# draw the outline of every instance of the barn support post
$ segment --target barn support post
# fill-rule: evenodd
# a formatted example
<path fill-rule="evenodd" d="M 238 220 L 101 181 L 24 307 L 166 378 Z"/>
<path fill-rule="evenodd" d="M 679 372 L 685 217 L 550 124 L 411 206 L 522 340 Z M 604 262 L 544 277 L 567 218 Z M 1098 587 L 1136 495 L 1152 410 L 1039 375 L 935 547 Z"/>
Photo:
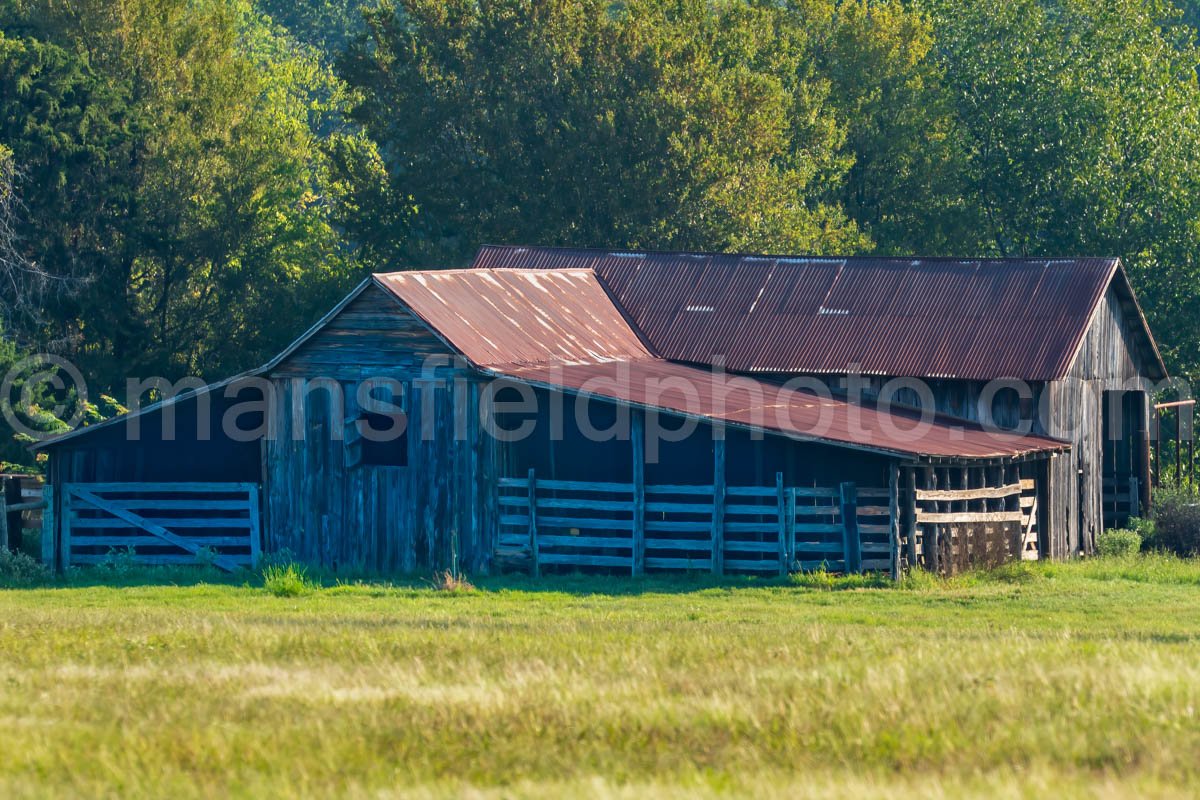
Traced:
<path fill-rule="evenodd" d="M 42 488 L 44 507 L 42 513 L 41 544 L 41 551 L 42 563 L 51 570 L 54 568 L 55 554 L 55 537 L 56 531 L 54 511 L 54 489 L 50 483 L 46 483 Z"/>
<path fill-rule="evenodd" d="M 726 488 L 726 476 L 725 441 L 722 430 L 719 437 L 715 437 L 713 443 L 713 493 L 711 570 L 713 575 L 722 575 L 724 571 L 724 512 Z"/>
<path fill-rule="evenodd" d="M 859 535 L 857 515 L 857 485 L 849 481 L 840 485 L 840 507 L 843 530 L 845 569 L 847 573 L 861 573 L 861 540 Z"/>
<path fill-rule="evenodd" d="M 7 479 L 0 481 L 0 548 L 5 550 L 9 549 L 9 542 L 10 538 L 9 529 L 8 511 L 7 486 L 10 481 Z"/>
<path fill-rule="evenodd" d="M 23 524 L 22 515 L 27 506 L 22 489 L 23 483 L 20 477 L 9 478 L 7 491 L 9 542 L 9 548 L 15 552 L 20 551 L 23 545 Z"/>
<path fill-rule="evenodd" d="M 787 500 L 782 472 L 776 472 L 776 489 L 778 524 L 778 540 L 779 572 L 781 577 L 787 577 L 789 564 L 788 549 Z"/>
<path fill-rule="evenodd" d="M 889 467 L 889 531 L 891 562 L 891 577 L 894 581 L 900 578 L 900 524 L 899 493 L 899 466 L 893 461 Z"/>
<path fill-rule="evenodd" d="M 639 576 L 644 573 L 645 557 L 645 467 L 644 447 L 645 443 L 644 424 L 644 412 L 634 409 L 631 415 L 631 438 L 633 487 L 632 564 L 632 575 Z"/>
<path fill-rule="evenodd" d="M 59 562 L 64 573 L 70 568 L 71 542 L 72 500 L 69 486 L 64 486 L 62 497 L 62 518 L 60 524 L 60 536 L 59 540 L 60 550 Z"/>
<path fill-rule="evenodd" d="M 936 575 L 940 569 L 940 526 L 935 523 L 927 527 L 925 539 L 925 558 L 928 570 Z M 938 477 L 936 469 L 931 468 L 927 469 L 927 478 L 926 482 L 927 488 L 934 490 L 938 489 Z M 933 507 L 936 512 L 941 510 L 939 502 L 934 502 Z"/>
<path fill-rule="evenodd" d="M 916 500 L 916 468 L 909 468 L 905 470 L 906 476 L 906 495 L 903 513 L 904 513 L 903 529 L 906 537 L 907 564 L 910 571 L 918 566 L 917 539 L 918 526 L 916 520 L 917 505 Z"/>
<path fill-rule="evenodd" d="M 540 577 L 540 570 L 536 518 L 537 514 L 536 483 L 535 468 L 530 468 L 528 472 L 528 519 L 531 561 L 531 567 L 534 577 Z"/>
<path fill-rule="evenodd" d="M 250 563 L 251 569 L 257 569 L 261 558 L 261 516 L 260 491 L 259 487 L 250 487 L 248 491 L 248 515 L 250 522 L 249 536 L 250 548 Z"/>

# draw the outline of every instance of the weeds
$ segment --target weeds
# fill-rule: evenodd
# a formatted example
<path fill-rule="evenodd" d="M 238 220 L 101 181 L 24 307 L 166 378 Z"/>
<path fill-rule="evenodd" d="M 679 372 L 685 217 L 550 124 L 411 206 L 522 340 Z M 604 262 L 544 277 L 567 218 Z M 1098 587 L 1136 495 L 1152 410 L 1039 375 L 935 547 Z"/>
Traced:
<path fill-rule="evenodd" d="M 319 588 L 318 584 L 308 577 L 307 567 L 293 563 L 286 564 L 270 564 L 263 568 L 262 573 L 264 588 L 270 593 L 278 597 L 295 597 L 309 594 Z"/>
<path fill-rule="evenodd" d="M 438 591 L 452 593 L 467 593 L 474 592 L 476 588 L 467 578 L 450 570 L 446 570 L 435 574 L 434 580 L 431 583 L 432 588 Z"/>
<path fill-rule="evenodd" d="M 38 561 L 23 552 L 14 553 L 6 548 L 0 548 L 0 586 L 18 588 L 28 587 L 42 584 L 48 581 L 51 577 L 50 571 Z"/>
<path fill-rule="evenodd" d="M 1115 529 L 1102 531 L 1096 538 L 1096 552 L 1100 557 L 1113 558 L 1119 558 L 1132 556 L 1140 552 L 1143 542 L 1142 536 L 1134 530 L 1126 529 Z"/>

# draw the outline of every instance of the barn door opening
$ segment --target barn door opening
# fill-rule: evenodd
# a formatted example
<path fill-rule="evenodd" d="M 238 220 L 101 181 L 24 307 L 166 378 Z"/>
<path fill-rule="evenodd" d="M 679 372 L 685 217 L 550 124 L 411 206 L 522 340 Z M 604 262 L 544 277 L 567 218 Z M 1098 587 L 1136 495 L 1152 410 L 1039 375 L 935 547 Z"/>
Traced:
<path fill-rule="evenodd" d="M 1109 529 L 1126 525 L 1130 517 L 1143 514 L 1143 498 L 1148 486 L 1148 423 L 1145 393 L 1133 391 L 1106 391 L 1103 395 L 1103 461 L 1103 510 L 1104 528 Z"/>

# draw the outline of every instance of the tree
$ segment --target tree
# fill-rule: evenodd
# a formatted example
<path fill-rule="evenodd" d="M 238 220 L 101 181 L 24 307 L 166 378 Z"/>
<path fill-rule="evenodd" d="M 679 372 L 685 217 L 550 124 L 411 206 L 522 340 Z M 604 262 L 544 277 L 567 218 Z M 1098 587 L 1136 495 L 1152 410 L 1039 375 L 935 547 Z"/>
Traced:
<path fill-rule="evenodd" d="M 620 5 L 602 0 L 506 0 L 483 4 L 465 0 L 401 0 L 368 14 L 368 32 L 341 63 L 340 73 L 362 96 L 352 115 L 378 144 L 382 159 L 344 157 L 342 175 L 361 215 L 346 224 L 380 264 L 462 264 L 482 241 L 585 245 L 816 251 L 853 251 L 866 243 L 851 221 L 821 196 L 849 165 L 838 153 L 843 134 L 827 109 L 827 83 L 811 77 L 805 63 L 805 36 L 774 3 L 665 0 Z"/>
<path fill-rule="evenodd" d="M 928 5 L 935 21 L 937 58 L 952 99 L 954 117 L 967 159 L 963 201 L 982 210 L 982 248 L 972 251 L 966 237 L 963 252 L 990 252 L 1000 255 L 1120 255 L 1128 263 L 1171 366 L 1185 372 L 1200 366 L 1200 94 L 1196 77 L 1195 31 L 1179 24 L 1173 7 L 1157 0 L 936 0 Z"/>
<path fill-rule="evenodd" d="M 257 0 L 255 4 L 257 9 L 285 28 L 297 41 L 312 46 L 327 55 L 335 55 L 345 49 L 354 38 L 365 31 L 363 10 L 375 8 L 376 3 L 371 0 L 310 0 L 306 3 L 293 0 Z"/>
<path fill-rule="evenodd" d="M 122 384 L 125 374 L 201 374 L 233 371 L 260 361 L 341 290 L 353 265 L 329 219 L 325 156 L 317 132 L 342 100 L 332 77 L 310 54 L 294 54 L 248 6 L 233 0 L 81 0 L 68 5 L 46 0 L 0 4 L 0 134 L 27 173 L 19 238 L 27 259 L 62 277 L 73 290 L 48 304 L 50 322 L 40 340 L 71 340 L 88 370 L 104 384 Z"/>
<path fill-rule="evenodd" d="M 830 202 L 838 204 L 873 240 L 875 254 L 901 254 L 979 251 L 980 218 L 975 207 L 964 202 L 963 185 L 966 160 L 944 74 L 934 52 L 935 32 L 931 19 L 903 3 L 871 0 L 848 0 L 835 4 L 804 2 L 791 5 L 791 23 L 810 31 L 815 72 L 830 83 L 829 103 L 847 134 L 844 149 L 853 162 L 844 179 L 832 187 Z"/>

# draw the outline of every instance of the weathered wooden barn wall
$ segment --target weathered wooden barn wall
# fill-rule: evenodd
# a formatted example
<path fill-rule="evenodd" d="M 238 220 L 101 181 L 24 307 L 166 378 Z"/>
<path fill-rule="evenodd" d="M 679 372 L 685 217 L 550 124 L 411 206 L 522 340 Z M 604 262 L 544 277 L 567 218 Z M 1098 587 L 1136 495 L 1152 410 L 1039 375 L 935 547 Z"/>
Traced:
<path fill-rule="evenodd" d="M 1050 490 L 1053 494 L 1051 528 L 1064 533 L 1054 544 L 1052 556 L 1067 556 L 1079 551 L 1092 552 L 1096 534 L 1103 530 L 1104 426 L 1102 415 L 1104 391 L 1126 391 L 1152 370 L 1138 344 L 1132 327 L 1130 301 L 1110 287 L 1088 331 L 1069 376 L 1048 386 L 1050 417 L 1047 433 L 1073 442 L 1071 455 L 1053 460 Z M 1144 433 L 1148 427 L 1150 395 L 1144 392 L 1138 400 L 1139 415 L 1135 428 Z M 1148 469 L 1148 440 L 1143 436 L 1138 446 L 1143 453 L 1143 469 Z M 1142 482 L 1148 486 L 1148 475 L 1142 475 Z"/>
<path fill-rule="evenodd" d="M 1050 461 L 1048 484 L 1050 514 L 1048 556 L 1061 558 L 1093 550 L 1095 536 L 1103 526 L 1103 392 L 1125 390 L 1154 371 L 1131 323 L 1138 312 L 1115 286 L 1109 288 L 1089 328 L 1068 378 L 1052 382 L 1027 382 L 1033 398 L 1023 401 L 1015 391 L 997 391 L 985 399 L 986 382 L 943 379 L 925 381 L 937 412 L 1009 428 L 1032 420 L 1032 433 L 1050 435 L 1072 442 L 1072 454 L 1054 456 Z M 897 404 L 921 405 L 921 397 L 916 391 L 894 382 L 887 392 Z M 862 378 L 864 396 L 879 396 L 894 376 L 866 376 Z M 1144 432 L 1149 418 L 1149 394 L 1139 397 L 1140 419 L 1131 422 L 1132 429 Z M 845 379 L 838 380 L 837 387 L 845 390 Z"/>
<path fill-rule="evenodd" d="M 492 438 L 478 435 L 480 383 L 452 361 L 452 351 L 391 297 L 371 286 L 273 371 L 272 433 L 264 449 L 266 549 L 291 551 L 297 558 L 333 568 L 387 572 L 408 572 L 449 567 L 454 556 L 466 570 L 485 569 L 495 545 L 485 537 L 495 527 L 487 520 L 493 509 L 495 448 Z M 333 383 L 352 404 L 360 381 L 377 377 L 398 380 L 405 389 L 408 458 L 406 466 L 349 465 L 345 437 L 346 407 L 340 407 L 327 387 Z"/>
<path fill-rule="evenodd" d="M 631 481 L 632 472 L 629 415 L 610 402 L 592 398 L 577 408 L 575 396 L 538 388 L 532 391 L 538 413 L 502 415 L 499 422 L 505 430 L 515 430 L 526 421 L 534 423 L 530 436 L 505 451 L 502 463 L 504 477 L 524 477 L 531 468 L 544 478 L 578 481 Z M 726 482 L 732 486 L 772 486 L 778 472 L 790 486 L 836 486 L 846 481 L 865 486 L 886 486 L 894 459 L 880 454 L 791 439 L 785 436 L 765 433 L 756 436 L 746 429 L 729 426 L 722 432 L 726 442 Z M 664 432 L 654 447 L 648 446 L 644 471 L 647 484 L 706 484 L 712 482 L 714 432 L 711 423 L 686 422 L 681 416 L 647 413 L 647 436 L 654 436 L 655 419 Z M 584 436 L 575 420 L 582 417 L 594 436 Z M 689 432 L 682 439 L 674 432 Z"/>
<path fill-rule="evenodd" d="M 187 481 L 216 482 L 257 482 L 259 478 L 259 444 L 257 440 L 240 441 L 238 437 L 227 436 L 222 423 L 230 409 L 245 402 L 245 398 L 226 398 L 219 389 L 199 401 L 195 398 L 184 398 L 173 406 L 174 422 L 164 425 L 163 409 L 150 410 L 138 418 L 136 430 L 121 422 L 98 428 L 84 436 L 66 440 L 51 449 L 50 468 L 58 482 L 164 482 Z M 237 417 L 241 430 L 252 432 L 261 426 L 261 414 L 248 413 Z"/>

